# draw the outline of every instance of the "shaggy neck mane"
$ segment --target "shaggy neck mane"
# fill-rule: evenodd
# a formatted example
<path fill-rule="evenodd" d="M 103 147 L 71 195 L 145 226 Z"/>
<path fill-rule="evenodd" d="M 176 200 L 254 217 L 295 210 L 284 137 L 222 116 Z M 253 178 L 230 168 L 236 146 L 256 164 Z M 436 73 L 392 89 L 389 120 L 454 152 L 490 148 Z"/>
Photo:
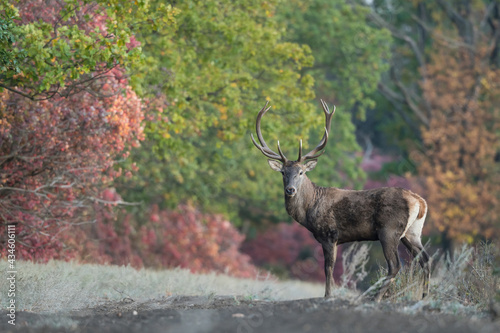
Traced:
<path fill-rule="evenodd" d="M 309 208 L 313 205 L 317 198 L 321 188 L 309 180 L 310 179 L 306 175 L 296 195 L 292 197 L 285 195 L 285 203 L 286 209 L 289 215 L 296 221 L 301 224 L 305 226 L 306 224 L 306 215 Z"/>

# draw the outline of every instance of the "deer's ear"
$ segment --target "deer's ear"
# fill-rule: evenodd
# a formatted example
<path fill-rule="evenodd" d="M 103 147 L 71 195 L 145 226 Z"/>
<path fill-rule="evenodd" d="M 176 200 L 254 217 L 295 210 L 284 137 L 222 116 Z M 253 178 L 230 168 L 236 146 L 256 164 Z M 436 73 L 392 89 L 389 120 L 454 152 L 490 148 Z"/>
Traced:
<path fill-rule="evenodd" d="M 272 170 L 280 172 L 282 171 L 282 164 L 280 162 L 273 160 L 268 160 L 268 162 Z"/>
<path fill-rule="evenodd" d="M 305 171 L 310 171 L 314 169 L 317 163 L 317 160 L 315 159 L 313 160 L 311 160 L 304 165 L 305 167 Z"/>

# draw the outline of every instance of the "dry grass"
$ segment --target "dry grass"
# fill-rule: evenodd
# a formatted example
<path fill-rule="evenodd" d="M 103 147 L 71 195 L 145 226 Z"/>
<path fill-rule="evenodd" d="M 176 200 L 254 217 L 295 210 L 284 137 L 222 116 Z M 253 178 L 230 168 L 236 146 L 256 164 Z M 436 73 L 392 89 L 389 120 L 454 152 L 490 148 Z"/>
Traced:
<path fill-rule="evenodd" d="M 387 300 L 392 302 L 419 301 L 424 306 L 447 312 L 466 312 L 485 311 L 489 310 L 492 301 L 496 293 L 498 293 L 499 279 L 498 275 L 494 274 L 495 260 L 498 256 L 498 248 L 489 243 L 482 243 L 474 247 L 465 245 L 456 251 L 453 257 L 436 253 L 432 259 L 432 275 L 430 283 L 430 294 L 425 301 L 420 301 L 423 290 L 423 273 L 421 268 L 415 260 L 409 265 L 403 267 L 389 290 Z M 379 278 L 383 278 L 387 272 L 384 266 L 379 272 Z"/>
<path fill-rule="evenodd" d="M 130 267 L 107 266 L 53 261 L 46 264 L 38 264 L 29 262 L 17 261 L 16 299 L 17 309 L 36 312 L 53 312 L 66 311 L 99 305 L 106 301 L 130 298 L 136 301 L 143 301 L 152 298 L 173 295 L 199 295 L 203 296 L 218 295 L 240 295 L 244 297 L 258 299 L 286 300 L 324 296 L 324 288 L 323 284 L 318 284 L 295 281 L 279 281 L 263 276 L 252 279 L 239 279 L 223 275 L 209 274 L 192 274 L 187 270 L 177 269 L 158 271 L 144 269 L 136 270 Z M 8 300 L 6 296 L 7 282 L 3 277 L 0 281 L 1 299 L 0 304 L 5 310 Z M 348 289 L 336 289 L 337 295 L 352 294 Z M 6 261 L 0 261 L 0 271 L 7 271 Z"/>
<path fill-rule="evenodd" d="M 342 266 L 344 269 L 343 273 L 341 277 L 341 287 L 348 288 L 356 288 L 358 284 L 364 280 L 368 274 L 365 268 L 369 260 L 369 252 L 372 244 L 360 243 L 354 243 L 343 249 L 342 258 Z"/>
<path fill-rule="evenodd" d="M 136 270 L 130 267 L 106 266 L 52 261 L 46 264 L 17 261 L 16 299 L 17 309 L 35 312 L 62 312 L 96 306 L 105 302 L 130 298 L 136 301 L 144 301 L 154 298 L 173 295 L 194 295 L 203 296 L 226 295 L 238 295 L 249 299 L 290 300 L 303 298 L 322 297 L 324 292 L 324 285 L 297 281 L 278 281 L 267 276 L 261 276 L 254 279 L 241 279 L 215 274 L 192 274 L 188 270 L 176 269 L 157 271 L 144 269 Z M 426 308 L 448 313 L 478 313 L 489 309 L 490 302 L 499 291 L 498 276 L 494 274 L 495 260 L 498 260 L 498 249 L 489 244 L 482 244 L 476 247 L 465 246 L 456 252 L 454 257 L 434 255 L 430 294 L 425 300 L 421 300 L 422 290 L 422 271 L 416 261 L 402 268 L 391 288 L 385 302 L 402 304 L 401 311 L 414 312 Z M 367 246 L 354 245 L 344 252 L 343 262 L 346 267 L 342 285 L 333 290 L 335 299 L 341 298 L 365 307 L 377 306 L 360 297 L 360 292 L 354 288 L 366 276 L 365 267 L 369 253 Z M 0 306 L 5 309 L 7 305 L 7 280 L 3 278 L 0 281 Z M 0 271 L 7 272 L 7 261 L 0 261 Z M 379 277 L 386 276 L 385 267 L 379 270 Z"/>

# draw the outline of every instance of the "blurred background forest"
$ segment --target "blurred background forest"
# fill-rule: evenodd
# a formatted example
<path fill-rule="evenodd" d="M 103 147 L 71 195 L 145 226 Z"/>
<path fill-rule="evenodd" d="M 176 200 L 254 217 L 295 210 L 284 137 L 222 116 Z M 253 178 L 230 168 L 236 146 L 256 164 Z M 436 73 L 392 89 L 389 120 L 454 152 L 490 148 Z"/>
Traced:
<path fill-rule="evenodd" d="M 273 106 L 262 126 L 268 144 L 280 140 L 287 155 L 297 154 L 299 137 L 306 147 L 315 146 L 324 130 L 319 98 L 337 107 L 327 148 L 310 178 L 319 185 L 358 189 L 391 186 L 410 188 L 427 199 L 430 211 L 424 229 L 424 241 L 451 251 L 458 244 L 498 239 L 500 220 L 498 205 L 500 194 L 500 1 L 472 0 L 353 1 L 327 0 L 226 0 L 180 1 L 0 0 L 0 254 L 7 257 L 6 224 L 17 224 L 17 258 L 43 262 L 53 259 L 159 268 L 180 266 L 195 272 L 215 271 L 241 277 L 255 277 L 259 266 L 281 276 L 314 280 L 323 280 L 322 254 L 307 230 L 290 220 L 284 208 L 282 183 L 250 140 L 257 113 L 268 99 Z"/>

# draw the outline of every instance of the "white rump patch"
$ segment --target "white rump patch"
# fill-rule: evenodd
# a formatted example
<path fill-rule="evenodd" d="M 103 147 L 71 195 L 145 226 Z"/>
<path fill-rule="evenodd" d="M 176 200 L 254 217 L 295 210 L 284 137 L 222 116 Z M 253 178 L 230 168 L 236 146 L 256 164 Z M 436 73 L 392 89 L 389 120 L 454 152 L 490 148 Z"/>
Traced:
<path fill-rule="evenodd" d="M 418 200 L 415 200 L 409 210 L 409 217 L 404 231 L 400 238 L 400 239 L 404 237 L 409 229 L 413 226 L 414 222 L 416 222 L 420 207 L 420 204 Z M 423 221 L 425 218 L 425 214 L 420 220 L 423 220 L 420 224 L 422 229 L 423 225 Z"/>

